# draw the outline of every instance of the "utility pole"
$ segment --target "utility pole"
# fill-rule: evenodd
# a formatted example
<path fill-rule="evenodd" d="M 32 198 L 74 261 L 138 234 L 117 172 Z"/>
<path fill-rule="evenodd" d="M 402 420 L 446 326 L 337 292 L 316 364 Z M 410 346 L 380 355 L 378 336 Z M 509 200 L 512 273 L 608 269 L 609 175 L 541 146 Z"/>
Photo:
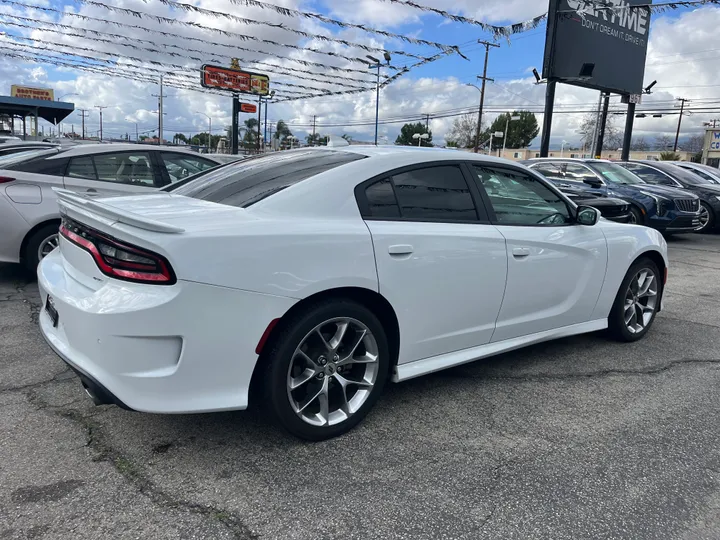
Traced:
<path fill-rule="evenodd" d="M 316 115 L 313 115 L 313 125 L 312 142 L 313 146 L 315 145 L 316 127 Z M 377 141 L 375 144 L 377 145 Z"/>
<path fill-rule="evenodd" d="M 262 107 L 262 96 L 258 96 L 258 115 L 257 138 L 257 153 L 259 154 L 261 151 L 261 144 L 260 140 L 261 134 L 261 123 L 262 115 L 261 117 Z"/>
<path fill-rule="evenodd" d="M 102 112 L 104 108 L 108 108 L 108 106 L 96 106 L 94 107 L 99 109 L 100 126 L 99 135 L 99 141 L 102 142 L 103 140 L 103 112 Z"/>
<path fill-rule="evenodd" d="M 430 114 L 426 113 L 425 112 L 426 120 L 426 132 L 429 132 L 429 124 Z"/>
<path fill-rule="evenodd" d="M 597 133 L 597 139 L 594 158 L 601 158 L 604 142 L 604 136 L 609 106 L 610 93 L 606 92 L 603 97 L 603 101 L 601 113 L 599 120 L 599 125 Z"/>
<path fill-rule="evenodd" d="M 491 43 L 486 41 L 478 40 L 478 44 L 484 45 L 485 49 L 485 57 L 484 62 L 483 75 L 476 77 L 482 80 L 480 101 L 478 113 L 478 118 L 475 141 L 474 152 L 478 154 L 479 148 L 479 143 L 481 127 L 482 114 L 483 110 L 486 81 L 495 81 L 487 77 L 487 70 L 490 46 L 499 48 L 499 44 Z"/>
<path fill-rule="evenodd" d="M 159 145 L 163 144 L 163 114 L 163 98 L 168 96 L 163 95 L 163 75 L 160 75 L 159 84 L 160 90 L 159 94 L 153 94 L 153 97 L 158 97 L 158 143 Z"/>
<path fill-rule="evenodd" d="M 684 109 L 684 103 L 690 100 L 683 98 L 677 98 L 681 103 L 680 109 L 680 113 L 678 123 L 674 145 L 673 152 L 677 152 L 678 141 L 681 127 L 681 123 Z"/>
<path fill-rule="evenodd" d="M 78 109 L 80 112 L 82 119 L 82 138 L 84 141 L 85 137 L 85 119 L 88 114 L 88 109 Z"/>

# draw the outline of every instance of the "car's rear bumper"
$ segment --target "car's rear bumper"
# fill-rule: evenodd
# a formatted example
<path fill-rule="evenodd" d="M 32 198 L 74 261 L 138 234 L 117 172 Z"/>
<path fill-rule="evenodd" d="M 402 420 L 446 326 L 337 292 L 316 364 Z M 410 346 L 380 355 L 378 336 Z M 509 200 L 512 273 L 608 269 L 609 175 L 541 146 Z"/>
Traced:
<path fill-rule="evenodd" d="M 171 286 L 141 285 L 109 280 L 95 291 L 80 283 L 64 267 L 65 262 L 59 248 L 46 257 L 38 267 L 38 282 L 43 305 L 39 318 L 41 332 L 54 351 L 80 375 L 82 381 L 102 403 L 109 402 L 134 410 L 159 413 L 185 413 L 243 409 L 247 407 L 250 381 L 257 359 L 255 349 L 268 324 L 285 313 L 297 300 L 183 281 Z M 45 308 L 49 294 L 59 317 L 56 327 Z"/>

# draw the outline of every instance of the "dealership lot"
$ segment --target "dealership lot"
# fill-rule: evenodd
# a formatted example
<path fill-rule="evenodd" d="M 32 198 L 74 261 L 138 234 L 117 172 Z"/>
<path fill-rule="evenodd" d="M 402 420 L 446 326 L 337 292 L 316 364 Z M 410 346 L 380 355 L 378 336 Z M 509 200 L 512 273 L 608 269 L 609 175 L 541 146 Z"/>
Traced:
<path fill-rule="evenodd" d="M 631 345 L 610 342 L 601 335 L 582 336 L 544 344 L 390 387 L 366 421 L 345 437 L 317 444 L 302 443 L 268 424 L 259 411 L 190 416 L 153 416 L 91 405 L 75 376 L 49 351 L 35 326 L 40 307 L 36 284 L 12 265 L 0 268 L 0 538 L 555 538 L 716 538 L 720 533 L 720 452 L 718 448 L 720 404 L 717 389 L 720 382 L 720 236 L 687 235 L 670 239 L 671 270 L 664 308 L 647 338 Z"/>

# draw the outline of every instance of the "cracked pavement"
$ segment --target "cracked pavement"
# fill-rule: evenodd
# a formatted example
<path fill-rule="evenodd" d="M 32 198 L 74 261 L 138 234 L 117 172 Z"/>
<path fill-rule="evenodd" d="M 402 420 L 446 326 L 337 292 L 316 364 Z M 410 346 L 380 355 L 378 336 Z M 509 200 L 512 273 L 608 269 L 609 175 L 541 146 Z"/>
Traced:
<path fill-rule="evenodd" d="M 720 236 L 687 235 L 669 239 L 672 266 L 664 307 L 648 337 L 636 344 L 617 344 L 596 333 L 535 346 L 389 387 L 369 417 L 347 436 L 321 443 L 304 443 L 285 435 L 266 421 L 261 410 L 205 415 L 156 416 L 91 405 L 76 378 L 46 346 L 35 324 L 40 307 L 35 282 L 12 265 L 0 265 L 0 539 L 192 538 L 207 539 L 417 539 L 532 539 L 627 538 L 699 539 L 720 537 L 720 396 Z"/>

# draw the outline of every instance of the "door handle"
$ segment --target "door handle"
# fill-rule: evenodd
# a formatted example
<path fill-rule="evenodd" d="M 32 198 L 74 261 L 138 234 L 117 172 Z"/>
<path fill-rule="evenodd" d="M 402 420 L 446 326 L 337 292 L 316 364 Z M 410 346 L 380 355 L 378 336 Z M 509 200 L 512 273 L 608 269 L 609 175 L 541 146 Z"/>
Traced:
<path fill-rule="evenodd" d="M 528 248 L 513 248 L 512 253 L 515 258 L 520 259 L 528 257 L 530 254 L 530 249 Z"/>
<path fill-rule="evenodd" d="M 401 244 L 399 245 L 393 245 L 389 246 L 388 251 L 390 255 L 408 255 L 413 253 L 413 245 Z"/>

